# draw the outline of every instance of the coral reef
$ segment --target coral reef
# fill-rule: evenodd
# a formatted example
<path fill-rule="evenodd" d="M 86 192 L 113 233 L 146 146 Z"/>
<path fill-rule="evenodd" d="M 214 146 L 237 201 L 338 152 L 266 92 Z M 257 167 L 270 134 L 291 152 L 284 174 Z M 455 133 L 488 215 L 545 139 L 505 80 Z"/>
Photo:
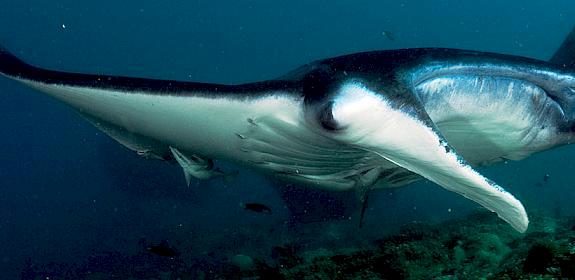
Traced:
<path fill-rule="evenodd" d="M 568 219 L 558 220 L 545 216 L 533 218 L 532 228 L 525 234 L 518 234 L 490 213 L 479 213 L 458 221 L 447 222 L 437 225 L 415 224 L 406 225 L 397 233 L 376 241 L 371 248 L 364 248 L 343 252 L 335 249 L 330 255 L 324 251 L 316 257 L 300 258 L 300 262 L 281 263 L 276 267 L 284 279 L 464 279 L 538 279 L 575 278 L 575 240 L 574 221 Z M 307 253 L 299 253 L 300 257 Z"/>
<path fill-rule="evenodd" d="M 146 253 L 130 256 L 114 253 L 94 257 L 88 262 L 77 265 L 66 264 L 42 266 L 29 262 L 22 272 L 23 279 L 56 279 L 69 277 L 91 279 L 575 279 L 575 219 L 562 218 L 556 219 L 536 214 L 532 215 L 532 225 L 527 233 L 519 234 L 491 213 L 478 213 L 462 219 L 434 225 L 419 223 L 404 225 L 398 232 L 361 246 L 309 248 L 294 240 L 271 248 L 268 257 L 238 254 L 226 259 L 218 258 L 188 258 L 184 255 L 170 258 L 164 258 Z"/>

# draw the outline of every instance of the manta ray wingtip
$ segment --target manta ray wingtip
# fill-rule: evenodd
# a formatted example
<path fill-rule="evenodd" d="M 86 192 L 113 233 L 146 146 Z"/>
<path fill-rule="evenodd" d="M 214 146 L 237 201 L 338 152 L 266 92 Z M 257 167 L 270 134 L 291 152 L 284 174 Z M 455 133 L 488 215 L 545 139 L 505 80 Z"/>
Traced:
<path fill-rule="evenodd" d="M 525 215 L 524 219 L 523 219 L 521 224 L 520 224 L 516 227 L 514 227 L 515 229 L 521 233 L 525 233 L 527 231 L 529 223 L 529 220 L 527 215 Z"/>
<path fill-rule="evenodd" d="M 4 74 L 8 76 L 18 77 L 22 77 L 22 76 L 26 77 L 32 74 L 36 68 L 28 64 L 16 56 L 12 53 L 6 48 L 0 44 L 0 74 Z"/>
<path fill-rule="evenodd" d="M 526 211 L 524 207 L 519 200 L 518 201 L 514 196 L 510 202 L 513 207 L 509 207 L 506 209 L 497 211 L 499 217 L 505 221 L 509 224 L 516 230 L 521 233 L 523 233 L 527 231 L 529 224 L 529 219 Z"/>

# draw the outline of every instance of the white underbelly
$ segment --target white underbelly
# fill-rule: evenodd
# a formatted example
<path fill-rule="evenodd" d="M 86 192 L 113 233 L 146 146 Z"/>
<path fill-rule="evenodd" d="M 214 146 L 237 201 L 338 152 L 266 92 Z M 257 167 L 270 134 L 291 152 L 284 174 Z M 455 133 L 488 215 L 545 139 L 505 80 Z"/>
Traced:
<path fill-rule="evenodd" d="M 250 121 L 270 117 L 279 119 L 287 123 L 294 123 L 301 119 L 302 99 L 278 92 L 262 97 L 246 99 L 239 98 L 213 98 L 203 97 L 201 93 L 193 95 L 162 95 L 132 92 L 126 92 L 104 89 L 43 84 L 32 82 L 25 82 L 41 90 L 68 104 L 83 114 L 104 122 L 110 123 L 122 128 L 131 133 L 149 138 L 169 146 L 176 147 L 181 150 L 196 153 L 207 157 L 240 161 L 246 156 L 240 151 L 241 136 L 250 129 Z"/>

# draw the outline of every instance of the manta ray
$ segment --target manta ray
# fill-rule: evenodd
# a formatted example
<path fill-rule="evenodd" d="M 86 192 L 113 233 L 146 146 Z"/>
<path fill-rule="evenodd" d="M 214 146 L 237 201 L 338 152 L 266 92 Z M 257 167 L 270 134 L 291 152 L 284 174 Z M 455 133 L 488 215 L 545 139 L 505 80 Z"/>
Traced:
<path fill-rule="evenodd" d="M 420 48 L 363 52 L 315 61 L 273 80 L 232 85 L 63 72 L 45 69 L 27 64 L 5 49 L 0 47 L 0 73 L 4 76 L 45 93 L 69 105 L 96 127 L 141 156 L 176 162 L 182 167 L 187 178 L 209 179 L 227 174 L 214 166 L 214 160 L 223 160 L 237 163 L 291 182 L 328 190 L 355 190 L 362 201 L 369 190 L 400 187 L 424 178 L 465 197 L 492 211 L 518 231 L 523 233 L 528 227 L 528 216 L 521 202 L 493 181 L 480 174 L 475 168 L 507 160 L 520 160 L 534 153 L 573 142 L 575 133 L 575 73 L 571 67 L 571 57 L 559 52 L 553 63 L 522 57 L 466 50 L 435 48 Z"/>

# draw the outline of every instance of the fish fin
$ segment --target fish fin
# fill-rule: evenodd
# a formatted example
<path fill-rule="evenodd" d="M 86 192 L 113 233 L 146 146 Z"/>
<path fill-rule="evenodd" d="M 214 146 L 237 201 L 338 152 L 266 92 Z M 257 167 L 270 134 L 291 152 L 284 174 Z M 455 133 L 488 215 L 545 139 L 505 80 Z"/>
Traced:
<path fill-rule="evenodd" d="M 222 177 L 225 183 L 231 182 L 231 179 L 239 173 L 238 171 L 228 172 L 223 171 L 218 168 L 214 168 L 214 164 L 213 160 L 206 158 L 193 154 L 185 153 L 173 147 L 169 147 L 170 151 L 171 151 L 173 156 L 176 160 L 183 170 L 186 180 L 188 186 L 190 186 L 192 178 L 195 178 L 201 180 L 207 180 L 218 177 Z"/>
<path fill-rule="evenodd" d="M 339 130 L 332 135 L 335 139 L 374 153 L 447 189 L 474 201 L 497 214 L 519 232 L 525 232 L 528 226 L 527 214 L 521 202 L 505 190 L 476 171 L 453 149 L 435 126 L 417 99 L 410 90 L 399 85 L 392 87 L 399 92 L 381 92 L 370 87 L 362 81 L 347 81 L 336 91 L 331 108 L 331 115 Z"/>
<path fill-rule="evenodd" d="M 193 177 L 198 179 L 202 179 L 197 176 L 197 169 L 204 169 L 206 165 L 206 162 L 202 162 L 200 157 L 194 156 L 189 156 L 183 153 L 176 148 L 172 147 L 169 147 L 170 151 L 171 151 L 173 156 L 181 167 L 184 173 L 187 185 L 190 186 L 191 181 Z"/>

